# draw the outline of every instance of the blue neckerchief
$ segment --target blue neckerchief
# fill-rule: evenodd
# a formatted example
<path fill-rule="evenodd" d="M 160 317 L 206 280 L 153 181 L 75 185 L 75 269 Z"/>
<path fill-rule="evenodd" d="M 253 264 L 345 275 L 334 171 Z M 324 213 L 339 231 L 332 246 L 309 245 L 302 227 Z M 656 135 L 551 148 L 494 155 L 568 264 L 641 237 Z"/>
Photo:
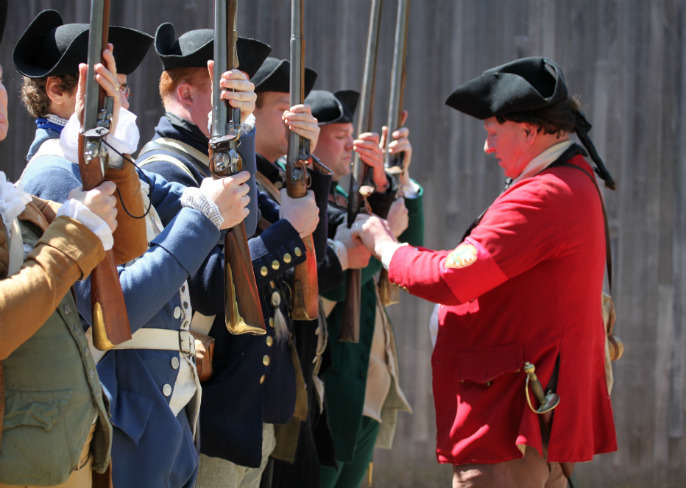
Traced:
<path fill-rule="evenodd" d="M 59 135 L 65 126 L 59 125 L 49 121 L 47 118 L 40 117 L 36 118 L 35 122 L 38 129 L 50 129 L 56 131 Z"/>

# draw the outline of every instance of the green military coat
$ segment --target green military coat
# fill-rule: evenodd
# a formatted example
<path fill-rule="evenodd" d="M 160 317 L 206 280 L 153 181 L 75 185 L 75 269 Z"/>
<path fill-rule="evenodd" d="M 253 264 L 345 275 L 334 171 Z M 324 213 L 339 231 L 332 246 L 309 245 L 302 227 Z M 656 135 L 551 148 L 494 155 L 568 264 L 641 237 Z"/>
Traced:
<path fill-rule="evenodd" d="M 338 302 L 327 319 L 329 331 L 329 345 L 332 355 L 332 366 L 324 375 L 326 404 L 329 415 L 330 426 L 334 437 L 335 452 L 337 460 L 345 462 L 352 461 L 359 424 L 362 420 L 368 369 L 376 315 L 377 298 L 375 277 L 382 267 L 379 261 L 372 258 L 368 266 L 362 270 L 362 289 L 360 309 L 360 343 L 338 342 L 343 314 L 343 302 L 345 298 L 345 283 L 325 295 L 325 298 Z M 424 224 L 423 215 L 423 188 L 414 199 L 406 198 L 405 202 L 409 216 L 409 226 L 399 239 L 412 245 L 422 245 Z M 390 415 L 383 414 L 384 425 L 380 431 L 379 440 L 391 439 L 395 424 L 395 414 L 396 410 Z M 384 407 L 397 408 L 405 402 L 395 402 L 392 397 L 394 390 L 393 384 Z M 343 190 L 337 187 L 337 193 L 344 194 Z"/>

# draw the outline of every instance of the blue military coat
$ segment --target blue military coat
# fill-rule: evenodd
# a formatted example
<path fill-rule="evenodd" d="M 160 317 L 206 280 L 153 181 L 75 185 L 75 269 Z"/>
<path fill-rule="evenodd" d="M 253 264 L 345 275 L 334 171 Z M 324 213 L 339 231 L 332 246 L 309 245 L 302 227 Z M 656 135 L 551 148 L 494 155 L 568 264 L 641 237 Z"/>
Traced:
<path fill-rule="evenodd" d="M 288 314 L 285 297 L 289 296 L 284 275 L 305 259 L 303 242 L 291 224 L 279 218 L 279 207 L 265 194 L 260 192 L 257 199 L 260 215 L 273 224 L 249 241 L 249 247 L 267 328 L 267 336 L 232 335 L 227 331 L 224 319 L 224 271 L 223 248 L 215 247 L 197 275 L 190 282 L 193 309 L 204 315 L 215 316 L 210 334 L 215 340 L 212 378 L 204 383 L 200 417 L 201 452 L 212 457 L 219 457 L 244 466 L 259 467 L 261 459 L 263 422 L 280 424 L 287 423 L 293 416 L 296 396 L 293 360 L 287 344 L 275 344 L 273 323 L 277 307 L 286 318 Z M 138 162 L 168 179 L 196 186 L 209 174 L 206 139 L 173 116 L 167 114 L 159 120 L 152 143 L 143 148 L 151 150 L 139 155 Z M 254 131 L 243 137 L 239 149 L 249 170 L 255 171 Z M 170 139 L 184 144 L 182 151 L 165 148 L 163 142 Z M 315 187 L 328 188 L 328 181 L 314 182 Z M 275 293 L 281 303 L 278 307 L 273 305 Z"/>
<path fill-rule="evenodd" d="M 114 485 L 125 487 L 190 487 L 194 485 L 198 464 L 198 454 L 185 409 L 174 417 L 169 405 L 178 374 L 180 355 L 178 351 L 137 349 L 133 350 L 113 350 L 107 353 L 97 367 L 104 390 L 110 400 L 112 422 L 115 428 L 112 451 Z M 133 263 L 118 269 L 132 331 L 143 327 L 178 330 L 185 320 L 191 320 L 183 312 L 179 289 L 197 270 L 220 237 L 218 228 L 198 211 L 181 207 L 179 200 L 184 187 L 167 181 L 155 174 L 143 174 L 141 178 L 150 182 L 150 199 L 166 228 L 151 242 L 147 251 Z M 36 158 L 27 168 L 22 178 L 26 191 L 46 199 L 64 202 L 72 189 L 81 184 L 77 165 L 59 156 L 43 155 Z M 89 282 L 75 285 L 79 311 L 87 324 L 91 322 Z M 31 148 L 31 154 L 52 134 L 40 130 Z"/>

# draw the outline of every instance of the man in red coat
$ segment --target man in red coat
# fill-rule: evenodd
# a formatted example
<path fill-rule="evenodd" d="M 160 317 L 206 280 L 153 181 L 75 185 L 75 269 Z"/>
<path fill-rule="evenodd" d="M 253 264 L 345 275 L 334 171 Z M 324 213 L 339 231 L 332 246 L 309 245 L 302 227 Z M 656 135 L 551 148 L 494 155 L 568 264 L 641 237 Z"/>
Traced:
<path fill-rule="evenodd" d="M 487 134 L 484 151 L 495 155 L 508 180 L 507 188 L 473 226 L 454 250 L 434 251 L 396 242 L 384 221 L 376 217 L 355 224 L 355 229 L 368 247 L 388 268 L 391 281 L 420 297 L 440 304 L 438 336 L 432 358 L 437 430 L 437 461 L 454 465 L 453 487 L 566 487 L 570 463 L 590 460 L 596 454 L 616 450 L 616 439 L 604 368 L 605 332 L 601 315 L 601 298 L 606 252 L 602 203 L 591 166 L 586 162 L 584 149 L 570 140 L 570 134 L 576 132 L 594 157 L 598 172 L 610 188 L 615 186 L 585 134 L 590 127 L 574 98 L 569 97 L 560 66 L 545 58 L 523 58 L 489 70 L 457 88 L 445 102 L 453 108 L 482 120 Z M 527 404 L 527 393 L 536 408 L 535 397 L 525 390 L 524 362 L 533 363 L 543 387 L 555 391 L 561 400 L 551 419 L 539 416 Z"/>

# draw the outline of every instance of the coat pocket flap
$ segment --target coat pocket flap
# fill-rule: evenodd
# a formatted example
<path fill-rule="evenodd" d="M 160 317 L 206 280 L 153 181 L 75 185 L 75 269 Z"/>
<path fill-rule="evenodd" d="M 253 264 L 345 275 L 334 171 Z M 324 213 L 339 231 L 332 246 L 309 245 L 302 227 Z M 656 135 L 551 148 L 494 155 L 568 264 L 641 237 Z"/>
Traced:
<path fill-rule="evenodd" d="M 122 390 L 120 390 L 117 395 L 115 408 L 112 409 L 112 422 L 116 427 L 120 429 L 137 445 L 144 432 L 153 408 L 153 400 L 141 394 Z"/>
<path fill-rule="evenodd" d="M 457 355 L 457 380 L 468 380 L 480 383 L 484 383 L 494 379 L 504 373 L 515 372 L 523 367 L 523 349 L 521 344 L 516 343 L 492 347 L 478 351 L 461 353 Z"/>
<path fill-rule="evenodd" d="M 4 428 L 8 429 L 19 426 L 28 426 L 39 427 L 49 432 L 53 426 L 62 415 L 67 407 L 72 396 L 72 392 L 68 391 L 42 392 L 16 391 L 7 391 L 6 398 Z"/>

